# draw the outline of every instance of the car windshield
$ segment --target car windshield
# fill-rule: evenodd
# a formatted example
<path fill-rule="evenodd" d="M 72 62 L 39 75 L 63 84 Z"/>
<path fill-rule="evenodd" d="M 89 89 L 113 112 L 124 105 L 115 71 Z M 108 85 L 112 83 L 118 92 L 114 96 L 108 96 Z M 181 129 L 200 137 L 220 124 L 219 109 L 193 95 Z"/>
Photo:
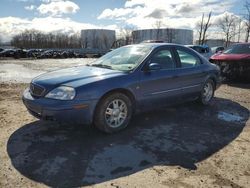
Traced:
<path fill-rule="evenodd" d="M 98 67 L 105 68 L 122 71 L 130 71 L 136 68 L 144 58 L 148 55 L 152 48 L 151 46 L 134 45 L 132 46 L 127 46 L 119 48 L 108 53 L 100 58 L 96 61 L 88 65 L 90 66 L 94 66 Z"/>
<path fill-rule="evenodd" d="M 223 52 L 225 54 L 250 54 L 250 44 L 242 44 L 240 45 L 234 45 L 230 47 Z"/>

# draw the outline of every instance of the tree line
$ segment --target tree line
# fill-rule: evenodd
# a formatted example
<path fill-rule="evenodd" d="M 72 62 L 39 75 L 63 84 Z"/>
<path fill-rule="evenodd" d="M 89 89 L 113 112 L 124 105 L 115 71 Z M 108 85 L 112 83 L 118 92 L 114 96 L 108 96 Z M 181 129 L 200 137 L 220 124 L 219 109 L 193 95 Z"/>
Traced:
<path fill-rule="evenodd" d="M 11 45 L 20 48 L 81 48 L 82 44 L 81 43 L 80 35 L 79 34 L 75 34 L 71 35 L 59 33 L 44 33 L 40 31 L 36 30 L 25 30 L 25 31 L 21 33 L 14 36 L 11 41 Z"/>
<path fill-rule="evenodd" d="M 227 13 L 216 22 L 218 23 L 211 24 L 211 20 L 212 12 L 209 13 L 206 20 L 203 12 L 202 16 L 201 21 L 198 22 L 196 26 L 198 35 L 198 44 L 202 45 L 206 43 L 206 39 L 208 38 L 208 29 L 212 26 L 218 28 L 222 35 L 222 37 L 225 41 L 225 46 L 228 47 L 232 41 L 235 42 L 239 42 L 242 37 L 242 33 L 244 32 L 245 33 L 244 42 L 248 42 L 249 40 L 250 28 L 250 2 L 246 1 L 244 5 L 245 13 L 240 16 L 236 16 L 232 14 Z"/>

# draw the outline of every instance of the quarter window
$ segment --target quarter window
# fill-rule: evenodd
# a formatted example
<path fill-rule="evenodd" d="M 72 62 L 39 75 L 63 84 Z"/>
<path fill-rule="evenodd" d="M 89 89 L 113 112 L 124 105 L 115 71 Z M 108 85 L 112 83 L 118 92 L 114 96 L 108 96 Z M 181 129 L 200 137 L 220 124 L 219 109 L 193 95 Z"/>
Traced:
<path fill-rule="evenodd" d="M 151 63 L 158 63 L 161 67 L 161 69 L 173 69 L 175 66 L 175 64 L 173 60 L 172 55 L 170 51 L 171 50 L 162 50 L 158 51 L 156 54 L 155 53 L 151 59 Z"/>
<path fill-rule="evenodd" d="M 196 66 L 200 64 L 200 59 L 197 57 L 185 51 L 179 50 L 177 50 L 180 60 L 182 69 L 183 68 L 187 68 Z"/>

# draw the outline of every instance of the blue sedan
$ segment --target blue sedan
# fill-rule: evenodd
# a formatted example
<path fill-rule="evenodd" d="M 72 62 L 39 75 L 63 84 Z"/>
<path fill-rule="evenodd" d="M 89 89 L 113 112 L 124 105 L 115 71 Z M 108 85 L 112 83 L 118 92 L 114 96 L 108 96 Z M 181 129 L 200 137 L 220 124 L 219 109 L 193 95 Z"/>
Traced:
<path fill-rule="evenodd" d="M 73 123 L 92 124 L 104 132 L 111 133 L 124 129 L 129 123 L 133 114 L 140 112 L 189 100 L 196 100 L 205 105 L 209 104 L 213 97 L 215 89 L 220 85 L 220 71 L 218 67 L 210 63 L 203 57 L 193 50 L 183 46 L 174 44 L 158 43 L 143 43 L 141 44 L 125 46 L 112 51 L 90 64 L 82 66 L 60 70 L 43 74 L 33 79 L 29 87 L 23 92 L 23 101 L 29 112 L 34 116 L 40 119 L 49 120 L 54 120 Z"/>

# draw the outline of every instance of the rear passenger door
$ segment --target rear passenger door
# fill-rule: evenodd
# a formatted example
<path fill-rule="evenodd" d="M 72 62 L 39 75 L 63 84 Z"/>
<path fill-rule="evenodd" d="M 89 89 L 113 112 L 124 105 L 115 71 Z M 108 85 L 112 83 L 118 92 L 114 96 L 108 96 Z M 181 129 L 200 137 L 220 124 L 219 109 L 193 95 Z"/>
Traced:
<path fill-rule="evenodd" d="M 203 84 L 206 78 L 207 73 L 204 68 L 205 65 L 203 64 L 201 59 L 196 53 L 191 50 L 181 47 L 176 47 L 176 55 L 178 63 L 179 74 L 178 74 L 180 78 L 182 84 L 181 85 L 184 97 L 188 97 L 188 96 L 192 97 L 198 95 L 200 92 Z"/>

